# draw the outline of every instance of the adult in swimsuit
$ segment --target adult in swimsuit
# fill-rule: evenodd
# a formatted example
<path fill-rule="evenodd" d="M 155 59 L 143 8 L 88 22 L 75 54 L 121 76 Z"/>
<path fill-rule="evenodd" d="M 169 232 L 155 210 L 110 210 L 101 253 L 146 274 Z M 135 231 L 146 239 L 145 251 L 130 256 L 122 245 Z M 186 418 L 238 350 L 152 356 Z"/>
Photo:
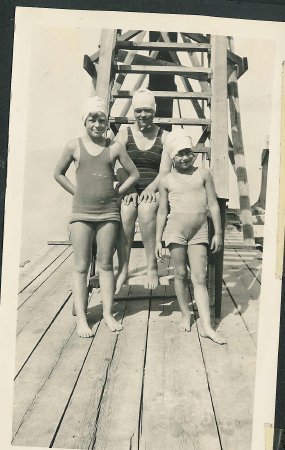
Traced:
<path fill-rule="evenodd" d="M 121 205 L 121 225 L 119 234 L 118 249 L 119 268 L 116 285 L 116 293 L 118 293 L 128 277 L 128 269 L 130 253 L 134 236 L 135 223 L 138 218 L 142 239 L 147 257 L 147 272 L 144 286 L 148 289 L 155 289 L 158 284 L 157 260 L 155 254 L 156 217 L 158 206 L 158 187 L 160 178 L 170 171 L 172 162 L 167 152 L 163 151 L 163 147 L 168 132 L 160 128 L 153 123 L 156 108 L 155 99 L 151 91 L 144 89 L 140 89 L 134 94 L 132 102 L 136 122 L 118 133 L 115 140 L 123 145 L 136 166 L 140 174 L 140 178 L 136 185 L 124 198 Z M 118 169 L 117 174 L 120 181 L 124 178 L 123 170 Z"/>

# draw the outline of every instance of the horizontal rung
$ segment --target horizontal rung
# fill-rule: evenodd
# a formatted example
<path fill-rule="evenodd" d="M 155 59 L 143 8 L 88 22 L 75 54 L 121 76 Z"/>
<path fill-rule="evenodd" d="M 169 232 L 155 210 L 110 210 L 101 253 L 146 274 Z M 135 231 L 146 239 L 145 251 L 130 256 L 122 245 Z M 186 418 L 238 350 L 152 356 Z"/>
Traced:
<path fill-rule="evenodd" d="M 188 77 L 195 76 L 200 76 L 198 77 L 204 76 L 208 77 L 212 72 L 210 68 L 200 67 L 192 67 L 174 66 L 170 66 L 136 65 L 126 65 L 122 64 L 116 66 L 116 73 L 132 73 L 137 74 L 144 73 L 148 74 L 173 75 L 179 75 Z"/>
<path fill-rule="evenodd" d="M 171 42 L 173 43 L 165 42 L 143 42 L 139 43 L 131 41 L 125 42 L 127 41 L 122 41 L 116 43 L 116 48 L 121 49 L 125 49 L 148 50 L 159 50 L 186 51 L 190 51 L 207 52 L 211 49 L 211 45 L 203 43 L 204 44 L 194 43 L 196 44 L 190 43 L 181 43 Z"/>
<path fill-rule="evenodd" d="M 211 98 L 211 93 L 210 91 L 206 92 L 187 92 L 165 91 L 152 91 L 155 97 L 162 98 L 186 99 L 189 99 L 194 98 L 198 100 L 208 99 Z M 133 97 L 134 91 L 121 90 L 119 91 L 114 89 L 112 92 L 112 96 L 115 98 L 129 98 Z"/>
<path fill-rule="evenodd" d="M 196 118 L 191 119 L 187 118 L 154 118 L 153 123 L 160 125 L 166 124 L 175 125 L 190 125 L 194 126 L 197 125 L 210 126 L 212 120 L 208 119 L 204 119 Z M 130 124 L 135 123 L 135 118 L 127 117 L 110 117 L 109 120 L 110 123 L 121 124 Z"/>

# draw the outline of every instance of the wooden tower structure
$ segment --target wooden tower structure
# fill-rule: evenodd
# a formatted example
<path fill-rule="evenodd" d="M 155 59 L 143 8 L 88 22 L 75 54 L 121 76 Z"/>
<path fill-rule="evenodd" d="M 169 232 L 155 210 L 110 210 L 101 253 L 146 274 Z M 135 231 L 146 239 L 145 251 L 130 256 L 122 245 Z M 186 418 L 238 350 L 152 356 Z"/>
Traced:
<path fill-rule="evenodd" d="M 238 79 L 247 69 L 247 59 L 239 56 L 233 52 L 232 39 L 224 36 L 219 36 L 188 33 L 147 32 L 142 30 L 130 30 L 126 32 L 116 29 L 102 29 L 99 50 L 92 55 L 84 57 L 84 67 L 91 77 L 95 93 L 106 101 L 110 106 L 110 122 L 112 133 L 116 134 L 122 124 L 134 123 L 134 118 L 128 115 L 133 93 L 146 82 L 155 95 L 157 104 L 157 116 L 153 122 L 169 130 L 174 126 L 191 127 L 190 134 L 194 128 L 197 135 L 196 144 L 194 150 L 201 159 L 203 165 L 209 168 L 213 177 L 220 208 L 224 235 L 226 219 L 226 205 L 229 198 L 229 163 L 231 163 L 237 178 L 244 242 L 246 246 L 255 246 L 242 134 L 238 90 Z M 218 255 L 209 254 L 208 285 L 211 302 L 216 318 L 221 316 L 221 304 L 223 257 L 223 251 Z M 188 117 L 181 113 L 182 104 L 189 105 Z M 117 114 L 112 113 L 123 98 L 125 102 Z M 126 87 L 127 81 L 134 73 L 132 88 Z M 174 101 L 178 109 L 178 114 L 174 114 Z M 210 233 L 214 232 L 210 225 Z"/>

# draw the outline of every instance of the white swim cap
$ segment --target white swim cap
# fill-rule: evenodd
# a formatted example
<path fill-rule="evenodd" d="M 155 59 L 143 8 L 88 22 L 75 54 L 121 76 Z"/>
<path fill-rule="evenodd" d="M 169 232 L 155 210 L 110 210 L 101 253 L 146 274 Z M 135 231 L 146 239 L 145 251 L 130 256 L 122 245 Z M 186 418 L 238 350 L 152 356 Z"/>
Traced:
<path fill-rule="evenodd" d="M 187 148 L 191 148 L 192 150 L 193 145 L 191 137 L 188 135 L 184 134 L 184 132 L 180 130 L 174 130 L 167 135 L 165 143 L 165 147 L 171 159 L 173 159 L 176 154 L 181 150 Z"/>
<path fill-rule="evenodd" d="M 143 107 L 152 109 L 155 113 L 156 107 L 155 98 L 153 94 L 150 90 L 146 89 L 139 89 L 134 93 L 132 101 L 132 106 L 134 110 L 138 108 L 143 108 Z"/>
<path fill-rule="evenodd" d="M 97 96 L 93 96 L 89 98 L 85 101 L 85 102 L 82 109 L 82 120 L 84 125 L 89 114 L 92 113 L 94 114 L 100 112 L 105 114 L 106 118 L 108 117 L 108 110 L 107 106 L 103 100 L 99 97 Z"/>

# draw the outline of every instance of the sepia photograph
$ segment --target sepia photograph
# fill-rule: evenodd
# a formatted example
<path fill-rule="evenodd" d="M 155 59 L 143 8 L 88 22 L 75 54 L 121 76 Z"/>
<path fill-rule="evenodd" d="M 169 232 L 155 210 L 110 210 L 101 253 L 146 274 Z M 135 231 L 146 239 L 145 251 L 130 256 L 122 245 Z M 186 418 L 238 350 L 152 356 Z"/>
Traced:
<path fill-rule="evenodd" d="M 7 368 L 9 383 L 7 428 L 11 447 L 112 450 L 261 450 L 260 442 L 266 442 L 266 425 L 259 414 L 268 414 L 260 392 L 263 381 L 276 378 L 281 277 L 276 277 L 277 226 L 279 188 L 281 84 L 282 62 L 285 52 L 270 24 L 263 34 L 245 21 L 180 16 L 175 23 L 166 15 L 16 8 L 9 139 L 7 201 L 4 239 L 2 301 L 10 303 L 11 362 Z M 268 390 L 270 426 L 274 425 L 274 384 Z M 269 373 L 266 355 L 272 358 Z"/>

